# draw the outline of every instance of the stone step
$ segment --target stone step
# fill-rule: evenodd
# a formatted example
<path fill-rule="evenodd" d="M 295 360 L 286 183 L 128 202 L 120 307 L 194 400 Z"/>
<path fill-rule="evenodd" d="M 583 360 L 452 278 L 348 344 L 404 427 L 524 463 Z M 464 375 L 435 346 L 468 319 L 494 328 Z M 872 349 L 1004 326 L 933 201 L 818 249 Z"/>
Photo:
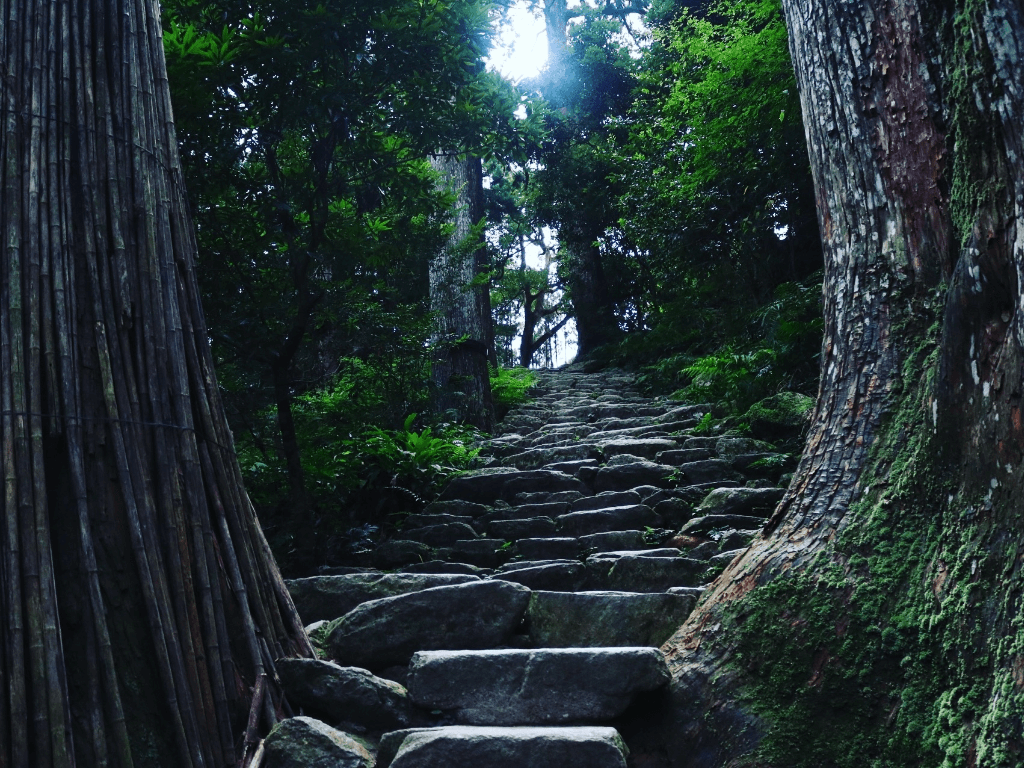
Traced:
<path fill-rule="evenodd" d="M 342 664 L 377 670 L 407 663 L 415 651 L 439 649 L 469 649 L 492 648 L 504 644 L 521 622 L 529 600 L 530 590 L 518 584 L 499 580 L 477 580 L 469 583 L 431 588 L 416 592 L 366 602 L 329 624 L 325 631 L 325 645 L 332 660 Z"/>
<path fill-rule="evenodd" d="M 775 487 L 763 488 L 722 488 L 711 491 L 694 511 L 695 516 L 716 515 L 730 515 L 769 516 L 785 493 L 785 489 Z"/>
<path fill-rule="evenodd" d="M 626 768 L 628 749 L 615 728 L 597 726 L 579 727 L 536 727 L 448 726 L 434 729 L 415 729 L 384 734 L 378 754 L 376 768 Z"/>
<path fill-rule="evenodd" d="M 374 756 L 366 742 L 344 731 L 332 727 L 311 717 L 299 716 L 284 719 L 272 728 L 264 742 L 264 765 L 268 768 L 307 768 L 311 766 L 332 766 L 347 768 L 375 768 Z"/>
<path fill-rule="evenodd" d="M 513 541 L 523 538 L 535 538 L 556 535 L 556 522 L 550 517 L 531 517 L 533 518 L 502 520 L 493 520 L 487 524 L 487 535 L 494 538 Z"/>
<path fill-rule="evenodd" d="M 583 588 L 587 579 L 587 568 L 577 560 L 567 562 L 555 562 L 533 565 L 513 570 L 497 572 L 490 578 L 514 582 L 527 587 L 532 590 L 547 590 L 573 592 Z"/>
<path fill-rule="evenodd" d="M 532 647 L 569 647 L 660 646 L 682 625 L 695 606 L 700 592 L 691 587 L 673 588 L 673 593 L 637 593 L 617 591 L 533 591 L 526 614 L 526 629 Z"/>
<path fill-rule="evenodd" d="M 543 492 L 576 491 L 587 494 L 588 488 L 578 479 L 568 474 L 546 470 L 531 470 L 521 471 L 504 467 L 467 472 L 452 479 L 441 494 L 441 500 L 457 499 L 484 504 L 491 504 L 500 499 L 508 500 L 521 492 Z"/>
<path fill-rule="evenodd" d="M 650 507 L 638 503 L 638 505 L 615 507 L 598 510 L 571 512 L 554 518 L 560 533 L 564 536 L 581 536 L 612 531 L 639 530 L 648 527 L 659 527 L 662 521 Z"/>
<path fill-rule="evenodd" d="M 680 530 L 680 535 L 698 535 L 717 530 L 739 530 L 754 531 L 759 530 L 764 524 L 764 518 L 755 516 L 729 515 L 708 515 L 691 519 Z"/>
<path fill-rule="evenodd" d="M 483 650 L 471 651 L 427 651 L 414 654 L 409 665 L 408 690 L 411 701 L 428 710 L 440 710 L 457 723 L 473 725 L 541 725 L 603 722 L 621 715 L 639 693 L 653 691 L 667 684 L 670 676 L 665 659 L 658 649 L 649 647 L 592 647 L 584 648 Z"/>
<path fill-rule="evenodd" d="M 616 466 L 607 466 L 591 470 L 587 469 L 579 471 L 579 479 L 590 484 L 596 492 L 609 491 L 624 491 L 647 485 L 658 487 L 667 487 L 673 484 L 673 479 L 679 472 L 679 468 L 658 464 L 648 461 L 638 461 L 638 462 Z M 730 467 L 726 474 L 736 474 Z"/>
<path fill-rule="evenodd" d="M 374 572 L 328 576 L 319 576 L 290 580 L 285 582 L 301 618 L 307 624 L 321 619 L 334 620 L 348 613 L 362 603 L 372 600 L 420 591 L 425 589 L 481 581 L 477 576 L 446 573 L 440 574 L 385 573 Z"/>
<path fill-rule="evenodd" d="M 627 506 L 639 504 L 643 501 L 640 495 L 634 489 L 620 492 L 606 492 L 591 496 L 581 498 L 573 502 L 571 506 L 571 511 L 575 512 L 596 510 L 614 507 Z"/>
<path fill-rule="evenodd" d="M 465 523 L 445 523 L 407 529 L 403 529 L 400 533 L 402 540 L 415 541 L 434 547 L 450 546 L 458 541 L 476 538 L 478 535 L 474 528 Z"/>
<path fill-rule="evenodd" d="M 685 586 L 694 586 L 707 567 L 707 563 L 681 556 L 680 550 L 667 550 L 673 553 L 662 556 L 656 554 L 629 552 L 603 553 L 586 558 L 588 589 L 596 589 L 646 593 L 663 592 L 672 587 Z"/>
<path fill-rule="evenodd" d="M 430 724 L 427 717 L 413 706 L 404 687 L 392 681 L 377 677 L 367 670 L 355 667 L 344 667 L 329 661 L 294 658 L 278 659 L 275 664 L 282 686 L 292 706 L 300 706 L 305 713 L 329 722 L 353 724 L 370 731 L 386 731 Z"/>

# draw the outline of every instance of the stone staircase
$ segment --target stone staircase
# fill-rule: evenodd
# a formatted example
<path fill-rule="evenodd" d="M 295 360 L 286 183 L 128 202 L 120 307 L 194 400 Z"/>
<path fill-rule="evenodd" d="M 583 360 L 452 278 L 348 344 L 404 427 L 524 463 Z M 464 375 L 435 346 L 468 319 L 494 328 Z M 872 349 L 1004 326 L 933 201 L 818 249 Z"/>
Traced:
<path fill-rule="evenodd" d="M 364 564 L 288 583 L 297 608 L 324 660 L 280 660 L 276 668 L 291 703 L 304 714 L 282 721 L 261 745 L 260 762 L 270 768 L 316 765 L 392 768 L 607 768 L 639 765 L 619 730 L 623 721 L 663 690 L 670 677 L 659 647 L 689 615 L 706 584 L 745 548 L 784 493 L 778 482 L 790 459 L 749 438 L 694 436 L 691 431 L 709 409 L 639 396 L 632 377 L 620 372 L 585 374 L 564 370 L 540 372 L 531 403 L 516 408 L 482 447 L 487 466 L 454 478 L 438 499 L 420 513 L 401 516 L 392 539 L 363 554 Z"/>

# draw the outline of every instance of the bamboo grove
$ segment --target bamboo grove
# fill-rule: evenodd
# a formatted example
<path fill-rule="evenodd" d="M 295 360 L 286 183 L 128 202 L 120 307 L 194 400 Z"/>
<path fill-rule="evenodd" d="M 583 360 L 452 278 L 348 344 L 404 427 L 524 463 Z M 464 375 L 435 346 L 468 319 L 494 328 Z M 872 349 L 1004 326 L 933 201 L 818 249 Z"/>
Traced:
<path fill-rule="evenodd" d="M 59 766 L 209 766 L 233 764 L 245 755 L 244 733 L 249 711 L 273 723 L 283 703 L 274 683 L 273 660 L 284 655 L 307 655 L 311 652 L 245 492 L 218 393 L 194 272 L 195 243 L 183 189 L 163 56 L 158 3 L 153 0 L 7 0 L 0 13 L 2 127 L 0 209 L 4 227 L 0 253 L 0 426 L 4 480 L 0 542 L 0 608 L 4 617 L 0 650 L 0 765 L 16 768 Z M 253 688 L 267 693 L 251 707 Z"/>

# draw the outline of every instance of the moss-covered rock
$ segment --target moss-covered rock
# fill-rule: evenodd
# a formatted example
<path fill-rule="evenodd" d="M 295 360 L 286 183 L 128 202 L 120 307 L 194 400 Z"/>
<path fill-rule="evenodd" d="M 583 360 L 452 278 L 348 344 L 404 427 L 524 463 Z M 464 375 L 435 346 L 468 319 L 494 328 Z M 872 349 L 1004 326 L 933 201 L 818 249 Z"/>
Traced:
<path fill-rule="evenodd" d="M 798 438 L 806 427 L 815 402 L 813 398 L 799 393 L 786 391 L 779 393 L 760 401 L 749 408 L 744 418 L 749 425 L 750 431 L 755 437 L 772 441 Z"/>

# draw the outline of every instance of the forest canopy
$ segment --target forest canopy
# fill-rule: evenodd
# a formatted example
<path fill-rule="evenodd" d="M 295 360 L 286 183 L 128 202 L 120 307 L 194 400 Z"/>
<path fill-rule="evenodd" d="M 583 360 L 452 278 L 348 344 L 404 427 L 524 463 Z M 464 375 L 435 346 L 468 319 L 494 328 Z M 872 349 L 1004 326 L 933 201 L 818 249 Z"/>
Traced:
<path fill-rule="evenodd" d="M 814 395 L 820 342 L 820 249 L 803 128 L 778 0 L 631 3 L 535 4 L 548 23 L 549 66 L 535 80 L 512 84 L 484 65 L 507 5 L 476 0 L 319 3 L 170 0 L 164 3 L 164 38 L 180 149 L 199 243 L 199 277 L 219 376 L 247 483 L 283 568 L 308 572 L 378 531 L 389 512 L 431 496 L 452 472 L 472 465 L 476 435 L 444 402 L 430 372 L 439 355 L 427 267 L 449 241 L 461 202 L 438 178 L 430 158 L 443 154 L 483 160 L 484 216 L 462 249 L 480 249 L 473 283 L 490 294 L 492 330 L 487 344 L 497 416 L 522 393 L 524 377 L 512 367 L 551 364 L 556 336 L 574 330 L 579 356 L 590 364 L 635 367 L 651 392 L 722 404 L 720 416 L 739 415 L 760 399 L 788 389 Z"/>

